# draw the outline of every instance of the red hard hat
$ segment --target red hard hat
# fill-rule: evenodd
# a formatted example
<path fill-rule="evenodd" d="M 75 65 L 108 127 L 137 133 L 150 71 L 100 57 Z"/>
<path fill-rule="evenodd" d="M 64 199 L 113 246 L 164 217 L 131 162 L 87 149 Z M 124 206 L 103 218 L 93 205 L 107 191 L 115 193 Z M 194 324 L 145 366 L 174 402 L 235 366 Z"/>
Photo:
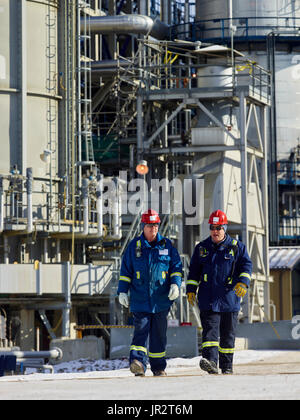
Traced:
<path fill-rule="evenodd" d="M 142 214 L 141 221 L 143 223 L 149 224 L 153 223 L 159 223 L 161 222 L 158 214 L 155 210 L 149 209 L 147 211 Z"/>
<path fill-rule="evenodd" d="M 211 214 L 209 218 L 209 224 L 217 225 L 221 225 L 228 224 L 227 218 L 226 214 L 222 211 L 218 209 L 212 213 Z"/>

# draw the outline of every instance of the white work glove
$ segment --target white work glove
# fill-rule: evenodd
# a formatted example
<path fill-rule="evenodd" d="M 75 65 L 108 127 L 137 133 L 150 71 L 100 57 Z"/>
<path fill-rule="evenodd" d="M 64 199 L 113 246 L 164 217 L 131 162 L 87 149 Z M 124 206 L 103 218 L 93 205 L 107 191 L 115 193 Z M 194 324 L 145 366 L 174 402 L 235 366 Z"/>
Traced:
<path fill-rule="evenodd" d="M 170 289 L 170 291 L 168 297 L 170 300 L 174 300 L 178 298 L 179 294 L 179 286 L 178 288 L 177 284 L 171 284 Z"/>
<path fill-rule="evenodd" d="M 119 296 L 119 303 L 125 307 L 128 308 L 129 306 L 129 298 L 127 293 L 120 293 Z"/>

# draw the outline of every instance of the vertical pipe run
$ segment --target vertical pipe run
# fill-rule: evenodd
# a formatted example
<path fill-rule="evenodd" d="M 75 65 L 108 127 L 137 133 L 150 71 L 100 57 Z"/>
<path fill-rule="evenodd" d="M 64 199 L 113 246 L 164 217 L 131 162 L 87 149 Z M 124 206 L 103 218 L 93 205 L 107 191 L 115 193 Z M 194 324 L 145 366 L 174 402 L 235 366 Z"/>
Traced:
<path fill-rule="evenodd" d="M 241 155 L 241 191 L 242 213 L 242 240 L 245 245 L 248 250 L 249 246 L 248 223 L 247 225 L 248 217 L 248 173 L 247 150 L 247 133 L 246 114 L 247 116 L 246 107 L 246 100 L 244 92 L 241 92 L 240 97 L 240 133 Z M 251 322 L 250 293 L 247 293 L 244 299 L 244 310 L 245 322 Z"/>
<path fill-rule="evenodd" d="M 88 235 L 89 227 L 89 206 L 88 187 L 88 183 L 89 183 L 87 178 L 83 178 L 82 183 L 82 187 L 83 207 L 83 235 Z"/>
<path fill-rule="evenodd" d="M 98 229 L 97 233 L 99 238 L 103 236 L 103 197 L 102 193 L 103 189 L 103 175 L 98 172 L 97 177 L 97 182 L 96 197 L 97 203 L 96 201 L 97 215 Z"/>
<path fill-rule="evenodd" d="M 63 338 L 64 337 L 70 337 L 70 323 L 71 301 L 71 275 L 70 262 L 67 262 L 64 266 L 64 271 L 63 269 L 64 274 L 63 277 L 64 283 L 65 305 L 63 311 L 62 333 Z"/>
<path fill-rule="evenodd" d="M 2 233 L 4 229 L 4 201 L 3 192 L 4 194 L 3 185 L 3 178 L 1 174 L 0 176 L 0 233 Z"/>
<path fill-rule="evenodd" d="M 137 99 L 137 161 L 141 160 L 143 156 L 143 146 L 144 148 L 143 139 L 143 107 L 142 96 L 138 94 Z"/>
<path fill-rule="evenodd" d="M 78 33 L 77 40 L 77 125 L 78 159 L 79 164 L 78 166 L 78 187 L 81 188 L 82 176 L 82 168 L 81 164 L 82 160 L 82 135 L 81 107 L 81 67 L 81 24 L 80 26 L 81 18 L 81 8 L 82 7 L 78 6 L 77 11 L 77 35 Z M 86 25 L 86 20 L 84 20 L 84 21 Z"/>
<path fill-rule="evenodd" d="M 263 256 L 265 264 L 266 277 L 267 281 L 264 282 L 264 311 L 270 319 L 270 293 L 269 270 L 269 257 L 268 253 L 269 247 L 269 232 L 268 219 L 269 221 L 268 212 L 268 165 L 267 140 L 268 142 L 267 133 L 267 107 L 262 107 L 260 113 L 261 124 L 262 130 L 262 138 L 263 144 L 264 156 L 262 164 L 262 194 L 263 206 L 265 215 L 264 224 L 265 232 L 263 240 L 265 241 L 265 245 L 263 248 Z"/>
<path fill-rule="evenodd" d="M 27 21 L 26 16 L 27 0 L 21 0 L 20 4 L 21 10 L 21 20 L 20 24 L 21 38 L 21 66 L 20 64 L 21 72 L 20 70 L 21 78 L 21 122 L 20 120 L 21 128 L 20 136 L 21 140 L 21 172 L 24 176 L 27 160 L 27 102 L 27 36 L 26 23 Z"/>
<path fill-rule="evenodd" d="M 33 181 L 32 168 L 27 168 L 26 174 L 27 176 L 27 181 L 26 185 L 27 191 L 27 233 L 32 233 L 33 231 L 33 212 L 32 195 Z"/>
<path fill-rule="evenodd" d="M 116 193 L 114 197 L 113 198 L 112 220 L 113 230 L 113 237 L 118 238 L 120 235 L 120 187 L 118 178 L 114 178 L 114 180 L 116 188 Z"/>

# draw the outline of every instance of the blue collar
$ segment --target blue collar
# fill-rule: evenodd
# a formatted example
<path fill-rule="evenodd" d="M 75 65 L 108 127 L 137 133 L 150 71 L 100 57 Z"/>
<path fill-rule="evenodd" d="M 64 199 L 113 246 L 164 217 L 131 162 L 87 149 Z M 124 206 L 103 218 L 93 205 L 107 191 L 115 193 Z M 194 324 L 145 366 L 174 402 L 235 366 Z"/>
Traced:
<path fill-rule="evenodd" d="M 221 243 L 217 244 L 215 244 L 212 240 L 210 236 L 211 247 L 212 246 L 220 250 L 224 250 L 223 249 L 228 247 L 232 242 L 232 238 L 227 234 L 224 235 L 226 235 L 224 239 Z"/>
<path fill-rule="evenodd" d="M 156 243 L 154 247 L 162 248 L 161 247 L 162 243 L 164 239 L 164 237 L 159 233 L 158 232 L 156 239 Z M 142 233 L 140 237 L 141 241 L 141 245 L 145 247 L 151 248 L 151 246 L 149 242 L 146 239 L 144 235 L 144 233 Z M 163 249 L 165 244 L 165 242 L 163 245 Z"/>

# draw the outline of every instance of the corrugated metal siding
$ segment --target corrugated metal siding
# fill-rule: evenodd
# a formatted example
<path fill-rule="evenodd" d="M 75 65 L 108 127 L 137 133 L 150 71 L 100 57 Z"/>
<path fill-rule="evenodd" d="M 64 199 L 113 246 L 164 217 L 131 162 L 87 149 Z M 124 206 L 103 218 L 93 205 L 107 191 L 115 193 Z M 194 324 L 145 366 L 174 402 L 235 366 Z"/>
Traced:
<path fill-rule="evenodd" d="M 300 261 L 300 247 L 269 247 L 269 259 L 270 269 L 285 269 L 292 270 Z"/>

